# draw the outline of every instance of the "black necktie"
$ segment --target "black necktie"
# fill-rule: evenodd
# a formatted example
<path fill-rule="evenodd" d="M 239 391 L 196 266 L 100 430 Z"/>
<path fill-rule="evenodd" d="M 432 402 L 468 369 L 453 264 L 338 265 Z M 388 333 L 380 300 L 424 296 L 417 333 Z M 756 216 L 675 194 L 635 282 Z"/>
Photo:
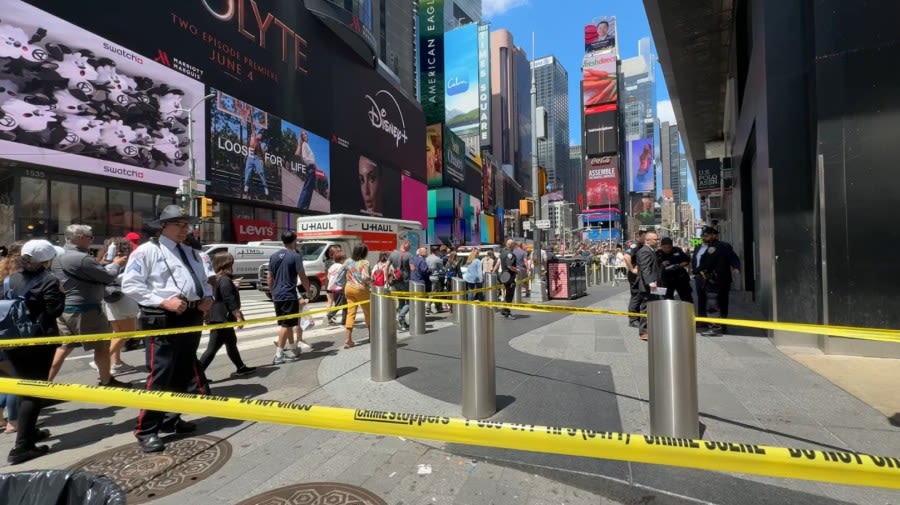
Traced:
<path fill-rule="evenodd" d="M 204 297 L 204 293 L 203 286 L 196 274 L 184 250 L 180 244 L 176 244 L 176 248 L 180 256 L 182 262 L 189 271 L 194 283 L 197 296 L 202 299 Z"/>

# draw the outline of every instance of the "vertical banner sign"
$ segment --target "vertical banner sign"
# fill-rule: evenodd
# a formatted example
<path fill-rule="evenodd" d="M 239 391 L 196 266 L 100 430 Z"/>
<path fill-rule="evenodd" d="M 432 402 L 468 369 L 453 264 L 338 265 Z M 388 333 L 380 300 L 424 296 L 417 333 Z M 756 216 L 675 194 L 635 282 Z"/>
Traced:
<path fill-rule="evenodd" d="M 445 106 L 446 124 L 453 132 L 462 138 L 479 137 L 479 101 L 477 51 L 477 25 L 468 24 L 449 31 L 444 34 L 445 98 Z"/>
<path fill-rule="evenodd" d="M 466 175 L 466 150 L 464 142 L 446 127 L 443 132 L 444 136 L 443 145 L 443 152 L 444 156 L 443 165 L 444 173 L 443 180 L 443 184 L 447 186 L 451 186 L 463 191 L 467 188 L 465 183 Z"/>
<path fill-rule="evenodd" d="M 491 76 L 490 59 L 490 42 L 489 25 L 479 25 L 478 30 L 478 66 L 479 102 L 480 144 L 482 148 L 490 148 L 491 122 L 491 87 L 490 82 Z"/>
<path fill-rule="evenodd" d="M 444 51 L 443 34 L 444 0 L 421 0 L 418 5 L 419 26 L 420 34 L 419 56 L 420 68 L 420 97 L 427 124 L 442 123 L 445 119 L 444 90 Z"/>

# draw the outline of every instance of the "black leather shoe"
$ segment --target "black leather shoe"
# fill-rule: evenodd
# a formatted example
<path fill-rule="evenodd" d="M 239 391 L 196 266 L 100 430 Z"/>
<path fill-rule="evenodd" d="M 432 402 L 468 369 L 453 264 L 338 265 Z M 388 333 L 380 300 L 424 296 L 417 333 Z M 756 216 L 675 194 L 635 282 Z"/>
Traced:
<path fill-rule="evenodd" d="M 196 431 L 196 424 L 191 422 L 185 421 L 179 419 L 173 424 L 169 425 L 165 425 L 161 427 L 160 431 L 164 433 L 171 433 L 182 434 L 191 433 Z"/>
<path fill-rule="evenodd" d="M 152 435 L 148 437 L 143 439 L 139 439 L 138 442 L 141 448 L 142 452 L 147 453 L 151 453 L 160 452 L 165 449 L 165 443 L 156 435 Z"/>
<path fill-rule="evenodd" d="M 49 452 L 49 446 L 34 446 L 30 448 L 22 450 L 18 450 L 14 449 L 10 451 L 7 460 L 10 465 L 15 465 L 23 463 L 44 455 Z"/>

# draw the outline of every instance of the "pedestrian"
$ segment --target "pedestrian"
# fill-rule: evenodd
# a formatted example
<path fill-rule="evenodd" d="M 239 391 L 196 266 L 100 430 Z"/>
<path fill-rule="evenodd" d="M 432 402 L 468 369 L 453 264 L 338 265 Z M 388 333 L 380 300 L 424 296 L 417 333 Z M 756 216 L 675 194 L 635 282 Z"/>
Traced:
<path fill-rule="evenodd" d="M 35 337 L 48 337 L 60 335 L 56 319 L 63 314 L 66 297 L 62 290 L 59 279 L 50 272 L 51 264 L 56 255 L 56 248 L 46 240 L 30 240 L 23 245 L 15 266 L 9 267 L 2 279 L 4 286 L 4 295 L 23 296 L 32 323 L 36 325 Z M 18 396 L 16 441 L 7 458 L 8 464 L 18 464 L 31 460 L 47 453 L 50 447 L 35 445 L 40 441 L 50 437 L 50 431 L 37 428 L 37 419 L 46 400 L 28 396 Z M 5 352 L 19 378 L 42 381 L 47 379 L 57 346 L 52 344 L 7 348 Z M 11 250 L 10 257 L 14 254 Z"/>
<path fill-rule="evenodd" d="M 638 270 L 637 253 L 643 245 L 644 238 L 647 231 L 640 228 L 637 240 L 630 243 L 628 247 L 624 252 L 620 250 L 617 251 L 617 267 L 623 265 L 627 272 L 627 276 L 630 292 L 630 296 L 627 311 L 633 314 L 640 311 L 640 303 L 641 297 L 639 285 Z M 642 318 L 629 315 L 629 326 L 634 327 L 639 327 Z"/>
<path fill-rule="evenodd" d="M 729 297 L 733 275 L 738 275 L 740 268 L 740 260 L 729 243 L 718 240 L 718 230 L 711 226 L 705 226 L 702 231 L 702 245 L 696 249 L 692 260 L 695 276 L 695 285 L 697 292 L 697 312 L 700 317 L 727 318 L 729 313 Z M 712 324 L 700 334 L 707 336 L 719 336 L 727 330 L 722 324 Z"/>
<path fill-rule="evenodd" d="M 495 273 L 499 267 L 499 262 L 497 262 L 496 256 L 493 250 L 489 250 L 486 255 L 482 260 L 482 269 L 484 274 L 491 273 Z"/>
<path fill-rule="evenodd" d="M 241 298 L 233 274 L 234 258 L 229 252 L 217 253 L 212 262 L 215 277 L 213 291 L 214 301 L 209 313 L 208 322 L 212 324 L 231 322 L 243 322 L 245 319 L 241 310 Z M 256 367 L 247 367 L 241 357 L 237 344 L 236 330 L 244 326 L 233 327 L 211 330 L 207 348 L 199 359 L 201 368 L 205 372 L 221 347 L 225 346 L 228 357 L 236 368 L 233 376 L 241 376 L 250 374 L 256 371 Z"/>
<path fill-rule="evenodd" d="M 205 259 L 194 249 L 184 244 L 196 219 L 176 205 L 169 205 L 163 209 L 157 222 L 160 232 L 159 237 L 142 244 L 131 254 L 122 279 L 122 289 L 126 296 L 133 298 L 141 308 L 138 324 L 140 329 L 154 331 L 190 327 L 196 330 L 186 333 L 156 335 L 148 339 L 146 353 L 149 358 L 149 373 L 146 390 L 207 393 L 207 384 L 197 357 L 205 313 L 211 308 L 213 300 L 211 287 L 207 281 Z M 143 452 L 152 453 L 164 450 L 165 444 L 159 437 L 160 432 L 190 433 L 196 430 L 196 424 L 182 420 L 179 414 L 148 410 L 141 410 L 138 416 L 134 433 Z"/>
<path fill-rule="evenodd" d="M 104 334 L 110 333 L 112 328 L 106 315 L 103 310 L 103 302 L 107 288 L 117 282 L 120 269 L 126 265 L 128 257 L 123 251 L 117 251 L 111 263 L 104 267 L 91 252 L 90 247 L 94 237 L 91 226 L 81 224 L 71 224 L 65 230 L 65 252 L 53 262 L 53 271 L 61 281 L 66 298 L 66 304 L 59 322 L 60 333 L 65 336 Z M 47 380 L 52 382 L 61 368 L 66 357 L 78 346 L 83 346 L 86 351 L 93 351 L 95 368 L 98 372 L 100 385 L 118 387 L 132 387 L 129 383 L 120 382 L 112 376 L 109 340 L 89 342 L 64 344 L 57 349 Z"/>
<path fill-rule="evenodd" d="M 120 294 L 117 299 L 112 300 L 106 296 L 102 302 L 103 310 L 112 328 L 113 333 L 134 332 L 137 328 L 137 317 L 139 313 L 139 307 L 135 301 L 129 297 Z M 137 234 L 130 233 L 125 237 L 110 239 L 107 245 L 107 252 L 104 260 L 107 265 L 115 261 L 116 257 L 129 257 L 132 251 L 138 247 L 129 237 Z M 111 339 L 110 344 L 110 373 L 114 375 L 132 372 L 137 369 L 122 360 L 121 353 L 127 341 L 126 339 Z M 116 280 L 111 286 L 118 286 L 120 291 L 123 268 Z M 90 365 L 93 369 L 98 369 L 96 362 L 91 360 Z"/>
<path fill-rule="evenodd" d="M 370 300 L 370 286 L 371 282 L 369 262 L 366 258 L 368 254 L 368 248 L 364 244 L 354 247 L 350 261 L 346 263 L 346 282 L 344 292 L 348 303 L 361 303 L 366 327 L 370 329 L 370 308 L 368 303 L 362 303 Z M 358 305 L 349 306 L 345 322 L 345 332 L 344 350 L 354 347 L 355 343 L 352 339 L 352 332 L 354 327 Z"/>
<path fill-rule="evenodd" d="M 670 237 L 663 237 L 660 242 L 660 247 L 657 251 L 658 260 L 662 269 L 662 284 L 666 289 L 665 299 L 673 300 L 676 292 L 680 300 L 688 302 L 693 304 L 690 279 L 687 269 L 690 264 L 690 258 L 681 248 L 674 246 L 673 241 Z"/>
<path fill-rule="evenodd" d="M 397 250 L 393 251 L 389 257 L 389 261 L 395 273 L 392 281 L 390 285 L 393 291 L 409 291 L 410 288 L 409 283 L 411 270 L 410 267 L 412 256 L 409 251 L 411 246 L 408 239 L 404 239 L 400 244 Z M 403 297 L 398 300 L 398 308 L 397 315 L 398 327 L 400 331 L 409 331 L 409 326 L 407 320 L 407 315 L 410 309 L 408 298 Z"/>
<path fill-rule="evenodd" d="M 395 274 L 394 270 L 389 260 L 389 255 L 385 252 L 381 252 L 377 263 L 372 268 L 371 276 L 372 280 L 372 286 L 379 287 L 385 287 L 391 284 Z"/>
<path fill-rule="evenodd" d="M 516 280 L 519 274 L 520 270 L 518 266 L 517 259 L 515 252 L 517 250 L 515 241 L 509 238 L 506 243 L 506 247 L 501 253 L 500 259 L 501 267 L 500 265 L 499 282 L 505 286 L 504 298 L 504 302 L 508 304 L 513 302 L 514 297 L 514 290 L 517 289 Z M 509 320 L 513 317 L 508 306 L 501 309 L 501 315 Z"/>
<path fill-rule="evenodd" d="M 338 245 L 330 245 L 326 251 L 325 258 L 323 262 L 324 270 L 327 274 L 334 263 L 334 254 L 342 248 Z M 326 299 L 327 303 L 325 308 L 328 309 L 335 305 L 331 292 L 326 285 L 325 292 L 326 290 Z M 326 313 L 325 322 L 329 324 L 334 324 L 332 317 L 333 312 Z"/>
<path fill-rule="evenodd" d="M 446 260 L 449 249 L 443 245 L 439 247 L 431 247 L 431 253 L 425 257 L 425 262 L 428 268 L 428 274 L 426 284 L 426 292 L 433 294 L 443 292 L 447 277 Z M 435 302 L 433 312 L 440 313 L 444 307 L 444 303 Z M 431 313 L 432 311 L 430 304 L 426 304 L 426 314 Z M 439 295 L 433 295 L 434 299 L 438 299 Z"/>
<path fill-rule="evenodd" d="M 466 271 L 463 277 L 466 282 L 467 289 L 469 292 L 466 298 L 470 301 L 476 300 L 483 301 L 483 293 L 479 291 L 472 294 L 471 291 L 480 289 L 483 284 L 483 264 L 479 257 L 479 250 L 476 248 L 473 249 L 466 258 Z"/>
<path fill-rule="evenodd" d="M 338 307 L 346 304 L 346 299 L 344 295 L 344 289 L 346 282 L 346 271 L 344 264 L 346 260 L 346 256 L 342 250 L 338 250 L 334 254 L 334 260 L 327 273 L 328 279 L 328 284 L 327 289 L 331 293 L 333 301 L 333 307 Z M 335 310 L 328 312 L 327 317 L 330 324 L 334 324 L 345 325 L 348 308 L 344 307 L 340 310 L 341 314 L 337 323 L 335 323 L 334 318 L 338 311 Z"/>
<path fill-rule="evenodd" d="M 649 231 L 643 237 L 644 241 L 636 256 L 638 269 L 638 285 L 640 298 L 639 309 L 642 314 L 647 314 L 647 303 L 657 300 L 656 290 L 659 285 L 661 276 L 661 270 L 656 251 L 658 240 L 657 232 Z M 647 317 L 641 317 L 639 324 L 639 336 L 641 340 L 648 341 L 648 330 Z"/>
<path fill-rule="evenodd" d="M 291 231 L 284 231 L 280 237 L 285 249 L 273 253 L 269 260 L 267 281 L 272 295 L 276 316 L 296 316 L 279 320 L 279 333 L 272 365 L 279 365 L 289 361 L 297 361 L 301 351 L 295 347 L 293 337 L 293 330 L 299 323 L 299 317 L 301 302 L 298 292 L 297 282 L 299 278 L 305 293 L 309 291 L 309 282 L 306 276 L 301 255 L 297 251 L 297 234 Z"/>

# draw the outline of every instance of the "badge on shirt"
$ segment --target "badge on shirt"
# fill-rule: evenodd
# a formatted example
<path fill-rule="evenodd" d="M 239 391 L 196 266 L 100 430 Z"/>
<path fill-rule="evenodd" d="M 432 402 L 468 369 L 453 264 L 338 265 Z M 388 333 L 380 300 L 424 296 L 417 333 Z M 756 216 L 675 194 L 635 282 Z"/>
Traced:
<path fill-rule="evenodd" d="M 709 247 L 707 250 L 708 253 L 711 254 L 715 253 L 716 249 L 715 247 Z"/>

